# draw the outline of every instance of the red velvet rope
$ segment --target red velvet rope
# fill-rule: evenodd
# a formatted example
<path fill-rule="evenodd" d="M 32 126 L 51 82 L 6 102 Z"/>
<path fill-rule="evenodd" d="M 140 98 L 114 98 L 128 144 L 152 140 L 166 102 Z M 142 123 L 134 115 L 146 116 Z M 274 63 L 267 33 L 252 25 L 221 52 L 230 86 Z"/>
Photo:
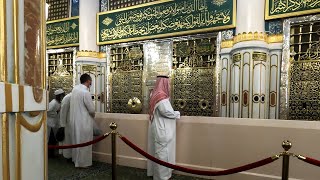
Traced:
<path fill-rule="evenodd" d="M 302 159 L 298 158 L 301 160 L 307 163 L 320 167 L 320 161 L 312 158 L 306 157 L 304 158 L 306 159 Z"/>
<path fill-rule="evenodd" d="M 263 166 L 277 160 L 277 158 L 273 158 L 271 157 L 252 163 L 242 166 L 230 169 L 218 171 L 213 171 L 197 170 L 184 167 L 172 164 L 169 163 L 158 159 L 152 156 L 141 149 L 127 139 L 127 138 L 120 136 L 121 139 L 129 146 L 143 156 L 156 163 L 169 168 L 188 173 L 199 175 L 212 176 L 216 176 L 227 175 L 236 173 L 249 170 L 252 169 Z"/>
<path fill-rule="evenodd" d="M 91 141 L 79 144 L 69 145 L 58 146 L 54 145 L 49 145 L 48 148 L 51 149 L 69 149 L 83 147 L 91 145 L 96 143 L 104 139 L 109 136 L 110 133 L 106 133 L 108 134 L 105 134 Z"/>

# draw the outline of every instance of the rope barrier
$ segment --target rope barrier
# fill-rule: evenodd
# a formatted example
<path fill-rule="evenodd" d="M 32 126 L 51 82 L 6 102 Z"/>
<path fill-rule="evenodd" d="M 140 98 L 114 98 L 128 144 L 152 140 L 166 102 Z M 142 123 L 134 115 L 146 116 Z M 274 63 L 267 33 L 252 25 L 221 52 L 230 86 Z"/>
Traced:
<path fill-rule="evenodd" d="M 320 161 L 309 157 L 306 157 L 299 155 L 298 154 L 297 158 L 309 164 L 314 165 L 320 167 Z"/>
<path fill-rule="evenodd" d="M 69 149 L 83 147 L 91 145 L 99 142 L 109 136 L 111 132 L 109 132 L 105 134 L 101 136 L 100 136 L 97 138 L 91 141 L 83 143 L 70 145 L 61 145 L 63 146 L 49 145 L 48 148 L 51 149 Z"/>
<path fill-rule="evenodd" d="M 238 167 L 230 169 L 219 171 L 213 171 L 197 170 L 184 167 L 172 164 L 169 163 L 158 159 L 149 154 L 134 144 L 125 137 L 124 137 L 119 134 L 118 134 L 121 140 L 137 152 L 143 156 L 156 163 L 169 168 L 184 172 L 198 175 L 213 176 L 219 176 L 233 174 L 240 172 L 245 171 L 259 167 L 269 164 L 278 159 L 279 159 L 279 155 L 263 159 L 259 161 L 245 165 Z"/>

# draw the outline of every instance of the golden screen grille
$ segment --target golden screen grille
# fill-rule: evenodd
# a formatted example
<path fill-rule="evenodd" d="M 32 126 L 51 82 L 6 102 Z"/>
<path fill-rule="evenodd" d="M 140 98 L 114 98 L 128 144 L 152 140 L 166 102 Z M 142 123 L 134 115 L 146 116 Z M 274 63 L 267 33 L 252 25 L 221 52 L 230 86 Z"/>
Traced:
<path fill-rule="evenodd" d="M 179 41 L 174 43 L 173 60 L 174 75 L 173 80 L 173 103 L 174 109 L 180 111 L 183 115 L 192 116 L 213 116 L 214 94 L 215 93 L 214 86 L 215 85 L 214 78 L 214 70 L 216 55 L 216 36 L 211 38 L 197 39 L 193 40 Z"/>
<path fill-rule="evenodd" d="M 294 24 L 291 26 L 290 41 L 291 63 L 289 77 L 290 83 L 289 110 L 289 119 L 296 120 L 294 119 L 303 120 L 320 120 L 320 51 L 320 21 L 313 21 L 315 22 L 310 22 L 298 24 Z"/>
<path fill-rule="evenodd" d="M 50 77 L 56 70 L 59 64 L 59 60 L 63 61 L 62 62 L 62 63 L 70 74 L 73 74 L 73 52 L 65 52 L 61 53 L 53 53 L 48 54 L 49 59 L 48 60 L 48 72 Z"/>
<path fill-rule="evenodd" d="M 111 91 L 112 91 L 111 96 L 111 111 L 114 113 L 130 113 L 130 109 L 128 107 L 128 102 L 130 99 L 137 98 L 143 103 L 142 86 L 143 62 L 143 48 L 141 44 L 136 46 L 122 47 L 116 47 L 111 49 L 111 60 L 110 71 L 112 72 Z"/>

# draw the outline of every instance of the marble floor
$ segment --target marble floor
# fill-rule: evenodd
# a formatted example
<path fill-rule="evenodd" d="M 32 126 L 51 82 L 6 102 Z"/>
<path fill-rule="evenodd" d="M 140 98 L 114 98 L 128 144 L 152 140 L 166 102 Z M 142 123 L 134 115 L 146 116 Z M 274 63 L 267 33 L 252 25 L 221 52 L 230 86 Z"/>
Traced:
<path fill-rule="evenodd" d="M 73 163 L 67 162 L 65 158 L 59 157 L 54 158 L 48 158 L 48 179 L 51 180 L 107 180 L 111 179 L 111 165 L 109 164 L 98 162 L 94 162 L 92 167 L 87 169 L 79 169 L 74 167 Z M 142 169 L 132 168 L 121 166 L 117 166 L 117 180 L 152 180 L 152 178 L 146 176 L 146 170 Z M 202 180 L 201 178 L 197 178 L 193 177 L 178 175 L 174 174 L 171 180 Z"/>

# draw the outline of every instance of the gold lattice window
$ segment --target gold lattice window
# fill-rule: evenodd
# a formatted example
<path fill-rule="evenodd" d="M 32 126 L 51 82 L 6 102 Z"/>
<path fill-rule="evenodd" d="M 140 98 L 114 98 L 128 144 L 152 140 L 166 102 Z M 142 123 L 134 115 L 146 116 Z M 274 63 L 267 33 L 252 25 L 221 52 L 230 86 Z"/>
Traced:
<path fill-rule="evenodd" d="M 173 58 L 173 67 L 174 69 L 178 68 L 195 67 L 210 67 L 214 65 L 216 56 L 216 46 L 215 37 L 210 38 L 198 39 L 193 40 L 179 41 L 174 43 Z"/>
<path fill-rule="evenodd" d="M 213 116 L 214 95 L 215 91 L 214 86 L 214 70 L 216 55 L 216 37 L 210 37 L 212 38 L 194 39 L 195 40 L 178 41 L 174 43 L 173 58 L 173 67 L 174 71 L 173 84 L 173 101 L 174 109 L 180 111 L 183 115 L 194 116 Z"/>
<path fill-rule="evenodd" d="M 289 119 L 306 120 L 320 120 L 320 51 L 320 21 L 314 21 L 312 22 L 308 22 L 297 24 L 292 24 L 290 34 L 290 55 L 291 63 L 289 77 L 290 83 L 289 110 Z"/>
<path fill-rule="evenodd" d="M 110 0 L 109 3 L 110 3 L 109 8 L 110 6 L 110 10 L 112 10 L 128 7 L 141 4 L 152 2 L 157 0 Z"/>
<path fill-rule="evenodd" d="M 49 57 L 48 62 L 48 72 L 50 77 L 56 70 L 59 64 L 60 63 L 65 66 L 66 69 L 72 76 L 73 72 L 73 52 L 64 52 L 62 53 L 49 53 L 48 56 Z"/>
<path fill-rule="evenodd" d="M 112 73 L 118 69 L 121 69 L 122 71 L 141 70 L 143 69 L 143 47 L 142 45 L 138 45 L 136 46 L 120 47 L 112 48 L 111 51 L 111 64 L 110 69 Z"/>
<path fill-rule="evenodd" d="M 48 17 L 48 21 L 53 20 L 61 19 L 70 17 L 69 16 L 69 7 L 70 0 L 46 0 L 46 3 L 49 4 L 49 10 Z"/>

